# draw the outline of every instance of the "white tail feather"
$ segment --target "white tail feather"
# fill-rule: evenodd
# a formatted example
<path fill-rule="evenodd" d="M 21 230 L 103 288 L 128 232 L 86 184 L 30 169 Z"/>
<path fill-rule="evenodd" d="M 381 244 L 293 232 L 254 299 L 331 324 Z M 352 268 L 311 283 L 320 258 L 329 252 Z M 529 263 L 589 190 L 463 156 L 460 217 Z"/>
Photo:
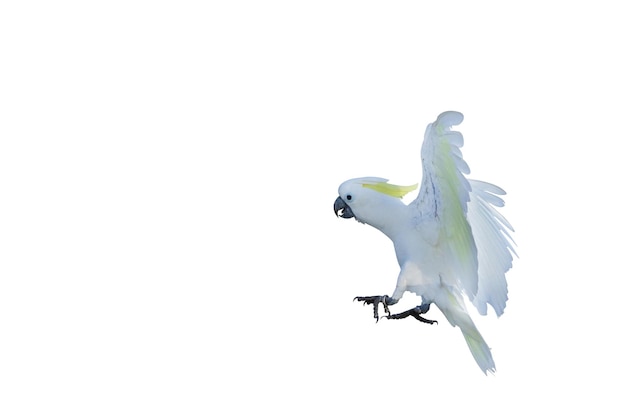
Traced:
<path fill-rule="evenodd" d="M 492 357 L 490 349 L 476 327 L 473 321 L 467 312 L 460 294 L 456 294 L 451 288 L 442 288 L 443 297 L 434 301 L 435 303 L 445 316 L 452 326 L 458 326 L 461 330 L 468 346 L 474 358 L 478 365 L 485 374 L 488 372 L 495 373 L 495 364 Z"/>

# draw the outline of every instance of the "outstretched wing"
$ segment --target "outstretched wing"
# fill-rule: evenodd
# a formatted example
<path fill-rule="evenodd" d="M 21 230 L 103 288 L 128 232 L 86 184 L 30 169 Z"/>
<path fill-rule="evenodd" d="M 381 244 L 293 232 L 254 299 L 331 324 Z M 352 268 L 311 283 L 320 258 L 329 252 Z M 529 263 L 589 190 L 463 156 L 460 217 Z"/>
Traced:
<path fill-rule="evenodd" d="M 469 298 L 473 301 L 478 289 L 478 265 L 477 250 L 467 218 L 467 213 L 471 187 L 464 174 L 469 174 L 469 167 L 463 159 L 460 149 L 463 145 L 463 137 L 460 132 L 449 130 L 452 126 L 460 124 L 464 118 L 461 113 L 450 111 L 440 114 L 435 122 L 428 125 L 421 151 L 423 174 L 419 193 L 415 201 L 411 203 L 416 209 L 418 226 L 422 232 L 427 231 L 427 239 L 441 251 L 447 266 Z"/>
<path fill-rule="evenodd" d="M 481 314 L 487 314 L 487 303 L 492 305 L 498 317 L 502 314 L 506 305 L 507 298 L 507 285 L 505 274 L 512 266 L 513 254 L 517 255 L 513 247 L 514 243 L 510 233 L 514 231 L 512 225 L 494 208 L 504 206 L 504 201 L 498 196 L 505 194 L 504 190 L 492 184 L 475 180 L 469 180 L 471 187 L 470 201 L 468 207 L 467 217 L 471 226 L 478 253 L 478 291 L 473 303 Z"/>

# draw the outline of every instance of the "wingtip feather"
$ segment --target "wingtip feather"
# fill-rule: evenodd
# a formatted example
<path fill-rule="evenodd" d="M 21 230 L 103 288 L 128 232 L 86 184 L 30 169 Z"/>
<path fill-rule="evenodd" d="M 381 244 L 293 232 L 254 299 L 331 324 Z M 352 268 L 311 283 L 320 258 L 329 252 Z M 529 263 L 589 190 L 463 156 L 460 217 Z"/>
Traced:
<path fill-rule="evenodd" d="M 463 114 L 459 112 L 455 111 L 445 111 L 438 116 L 436 123 L 441 126 L 449 127 L 461 124 L 464 118 Z"/>

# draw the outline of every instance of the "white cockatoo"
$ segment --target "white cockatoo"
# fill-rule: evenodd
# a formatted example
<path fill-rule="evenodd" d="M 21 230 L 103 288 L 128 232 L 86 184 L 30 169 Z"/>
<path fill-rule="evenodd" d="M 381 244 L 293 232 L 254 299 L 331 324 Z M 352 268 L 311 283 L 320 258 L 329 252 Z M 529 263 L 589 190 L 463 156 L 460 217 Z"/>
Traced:
<path fill-rule="evenodd" d="M 459 327 L 475 360 L 483 372 L 495 372 L 495 365 L 489 347 L 479 332 L 465 307 L 464 294 L 483 316 L 487 313 L 487 304 L 491 305 L 499 317 L 503 312 L 508 298 L 505 274 L 512 266 L 512 256 L 515 252 L 511 235 L 513 228 L 495 208 L 505 205 L 500 195 L 506 194 L 501 188 L 485 182 L 468 179 L 469 167 L 462 157 L 463 135 L 450 127 L 462 123 L 463 116 L 460 112 L 449 111 L 441 114 L 435 122 L 428 125 L 421 151 L 422 167 L 422 179 L 416 199 L 407 206 L 401 198 L 418 187 L 391 185 L 386 179 L 375 177 L 356 178 L 341 183 L 334 207 L 335 214 L 344 218 L 354 218 L 379 230 L 393 241 L 398 262 L 401 269 L 393 295 L 358 297 L 354 299 L 374 306 L 374 316 L 378 322 L 378 305 L 383 304 L 387 319 L 401 319 L 411 316 L 423 322 L 432 324 L 436 322 L 422 317 L 433 303 L 440 309 L 451 325 Z M 387 307 L 398 302 L 406 290 L 421 296 L 422 304 L 410 310 L 392 315 Z"/>

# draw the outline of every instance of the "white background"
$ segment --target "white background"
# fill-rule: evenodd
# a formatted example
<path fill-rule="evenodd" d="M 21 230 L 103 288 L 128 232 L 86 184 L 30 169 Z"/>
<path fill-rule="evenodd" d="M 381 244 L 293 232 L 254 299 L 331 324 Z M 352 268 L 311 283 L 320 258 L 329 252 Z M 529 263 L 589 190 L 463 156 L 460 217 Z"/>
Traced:
<path fill-rule="evenodd" d="M 114 1 L 94 2 L 4 2 L 0 8 L 0 409 L 2 416 L 398 415 L 441 415 L 565 414 L 623 415 L 624 356 L 622 158 L 625 81 L 623 12 L 610 2 L 376 2 L 372 1 L 256 2 Z M 373 228 L 335 217 L 332 210 L 338 184 L 349 178 L 374 174 L 402 184 L 420 181 L 419 151 L 425 126 L 445 110 L 463 111 L 464 154 L 475 178 L 494 182 L 509 191 L 503 212 L 515 227 L 519 256 L 508 276 L 510 301 L 502 318 L 473 316 L 494 354 L 497 375 L 485 377 L 474 362 L 458 329 L 452 328 L 435 308 L 427 316 L 441 321 L 436 327 L 410 320 L 374 323 L 370 308 L 351 301 L 354 296 L 392 293 L 398 270 L 391 243 Z M 408 296 L 399 310 L 418 300 Z"/>

